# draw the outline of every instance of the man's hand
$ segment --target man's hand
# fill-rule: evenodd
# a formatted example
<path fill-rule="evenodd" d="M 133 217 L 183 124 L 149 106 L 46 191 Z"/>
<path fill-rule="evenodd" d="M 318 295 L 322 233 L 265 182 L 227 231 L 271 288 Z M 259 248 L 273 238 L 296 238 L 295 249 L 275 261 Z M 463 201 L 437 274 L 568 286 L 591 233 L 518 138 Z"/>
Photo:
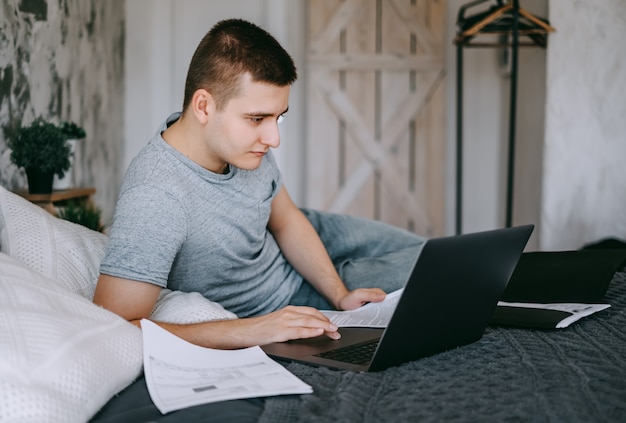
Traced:
<path fill-rule="evenodd" d="M 155 322 L 165 329 L 194 344 L 206 347 L 220 349 L 234 349 L 304 338 L 316 337 L 325 334 L 332 339 L 339 339 L 340 337 L 337 326 L 331 323 L 328 318 L 314 308 L 298 306 L 288 306 L 282 309 L 262 316 L 184 325 L 159 322 Z"/>
<path fill-rule="evenodd" d="M 323 314 L 317 310 L 311 307 L 299 306 L 288 306 L 284 308 L 266 315 L 252 318 L 244 319 L 249 326 L 250 332 L 250 337 L 258 339 L 253 343 L 262 345 L 273 342 L 281 342 L 289 340 L 314 337 L 325 334 L 332 339 L 339 339 L 340 335 L 338 331 L 338 327 L 334 324 Z"/>
<path fill-rule="evenodd" d="M 347 292 L 349 293 L 342 298 L 341 298 L 338 304 L 338 310 L 351 310 L 356 309 L 370 302 L 381 302 L 387 297 L 384 291 L 378 288 L 362 288 Z"/>

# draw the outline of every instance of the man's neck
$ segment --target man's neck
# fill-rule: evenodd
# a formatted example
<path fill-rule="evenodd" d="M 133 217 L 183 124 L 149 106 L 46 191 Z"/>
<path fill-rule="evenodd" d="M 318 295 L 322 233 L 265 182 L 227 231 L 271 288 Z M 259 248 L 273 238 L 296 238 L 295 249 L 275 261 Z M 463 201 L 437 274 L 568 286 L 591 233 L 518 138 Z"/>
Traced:
<path fill-rule="evenodd" d="M 173 148 L 183 155 L 197 164 L 210 171 L 219 174 L 226 174 L 229 170 L 228 164 L 220 165 L 216 165 L 211 159 L 210 153 L 206 151 L 206 144 L 201 142 L 202 136 L 201 129 L 188 124 L 183 115 L 175 122 L 166 129 L 161 135 L 164 140 Z"/>

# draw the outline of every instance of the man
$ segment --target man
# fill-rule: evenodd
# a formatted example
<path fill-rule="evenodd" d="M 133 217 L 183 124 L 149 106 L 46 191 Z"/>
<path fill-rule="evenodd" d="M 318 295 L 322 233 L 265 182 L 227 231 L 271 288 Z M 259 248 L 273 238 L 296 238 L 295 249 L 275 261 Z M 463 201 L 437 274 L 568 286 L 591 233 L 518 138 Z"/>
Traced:
<path fill-rule="evenodd" d="M 376 222 L 298 209 L 287 194 L 270 149 L 280 145 L 278 124 L 287 111 L 290 86 L 296 79 L 296 69 L 290 56 L 269 33 L 243 20 L 228 20 L 217 23 L 201 41 L 191 61 L 185 87 L 183 111 L 169 117 L 152 140 L 131 163 L 122 185 L 108 247 L 93 301 L 135 323 L 149 316 L 162 288 L 198 292 L 237 314 L 240 319 L 184 325 L 156 322 L 183 339 L 205 347 L 229 349 L 322 335 L 338 340 L 337 327 L 319 312 L 319 308 L 354 309 L 368 302 L 382 301 L 387 293 L 402 286 L 423 240 L 402 230 Z"/>

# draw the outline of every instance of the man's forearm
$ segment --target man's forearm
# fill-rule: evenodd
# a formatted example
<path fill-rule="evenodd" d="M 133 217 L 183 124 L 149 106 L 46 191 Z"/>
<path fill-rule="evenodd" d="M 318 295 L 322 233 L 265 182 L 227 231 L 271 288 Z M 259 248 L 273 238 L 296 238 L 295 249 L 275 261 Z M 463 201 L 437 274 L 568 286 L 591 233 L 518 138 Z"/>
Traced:
<path fill-rule="evenodd" d="M 292 266 L 322 295 L 336 308 L 339 309 L 339 301 L 348 294 L 348 290 L 339 276 L 326 250 L 317 233 L 306 217 L 298 210 L 285 226 L 280 229 L 279 233 L 273 233 L 283 253 Z"/>
<path fill-rule="evenodd" d="M 306 280 L 338 310 L 352 310 L 370 302 L 378 302 L 384 300 L 385 296 L 384 291 L 378 288 L 361 288 L 349 291 L 339 276 L 319 236 L 307 218 L 299 210 L 291 214 L 290 218 L 283 220 L 282 224 L 273 226 L 273 233 L 285 257 Z"/>
<path fill-rule="evenodd" d="M 193 344 L 208 348 L 221 349 L 235 349 L 268 344 L 274 342 L 281 342 L 289 340 L 319 336 L 325 333 L 332 339 L 337 339 L 341 336 L 337 331 L 337 326 L 331 323 L 328 318 L 318 311 L 309 307 L 301 307 L 289 306 L 266 315 L 256 317 L 191 324 L 175 324 L 160 322 L 155 323 L 177 336 Z M 136 320 L 132 323 L 138 324 L 140 322 Z"/>
<path fill-rule="evenodd" d="M 220 349 L 236 349 L 249 347 L 263 343 L 253 337 L 254 334 L 248 334 L 245 320 L 236 319 L 231 320 L 217 321 L 190 324 L 176 324 L 161 322 L 153 322 L 175 335 L 193 344 L 207 348 Z"/>

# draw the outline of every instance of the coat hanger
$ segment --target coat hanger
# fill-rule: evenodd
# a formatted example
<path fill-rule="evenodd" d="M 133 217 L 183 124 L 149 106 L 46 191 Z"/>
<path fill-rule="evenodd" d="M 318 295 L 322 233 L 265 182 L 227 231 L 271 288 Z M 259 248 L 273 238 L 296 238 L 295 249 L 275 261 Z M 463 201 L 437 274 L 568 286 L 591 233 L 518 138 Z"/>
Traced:
<path fill-rule="evenodd" d="M 517 18 L 518 34 L 530 38 L 533 43 L 520 43 L 520 45 L 538 45 L 545 48 L 547 41 L 545 34 L 556 31 L 546 20 L 538 17 L 520 7 L 518 0 L 496 0 L 496 4 L 485 11 L 468 16 L 464 16 L 468 9 L 489 1 L 490 0 L 476 0 L 461 7 L 459 11 L 457 22 L 459 31 L 454 43 L 462 43 L 469 46 L 473 39 L 482 34 L 510 34 L 513 30 L 513 20 Z M 485 44 L 474 43 L 475 46 L 502 46 L 502 42 L 492 42 Z"/>
<path fill-rule="evenodd" d="M 465 6 L 460 9 L 458 22 L 472 22 L 473 25 L 461 32 L 461 36 L 465 38 L 472 37 L 478 34 L 479 31 L 502 16 L 506 11 L 510 10 L 513 6 L 511 2 L 504 4 L 502 0 L 497 1 L 498 5 L 492 7 L 487 11 L 466 18 L 462 16 L 467 8 L 484 2 L 487 0 L 478 0 Z"/>
<path fill-rule="evenodd" d="M 537 17 L 531 13 L 520 7 L 518 9 L 518 13 L 525 17 L 536 25 L 541 28 L 547 33 L 551 32 L 555 32 L 555 28 L 549 25 L 549 23 L 545 20 Z"/>

